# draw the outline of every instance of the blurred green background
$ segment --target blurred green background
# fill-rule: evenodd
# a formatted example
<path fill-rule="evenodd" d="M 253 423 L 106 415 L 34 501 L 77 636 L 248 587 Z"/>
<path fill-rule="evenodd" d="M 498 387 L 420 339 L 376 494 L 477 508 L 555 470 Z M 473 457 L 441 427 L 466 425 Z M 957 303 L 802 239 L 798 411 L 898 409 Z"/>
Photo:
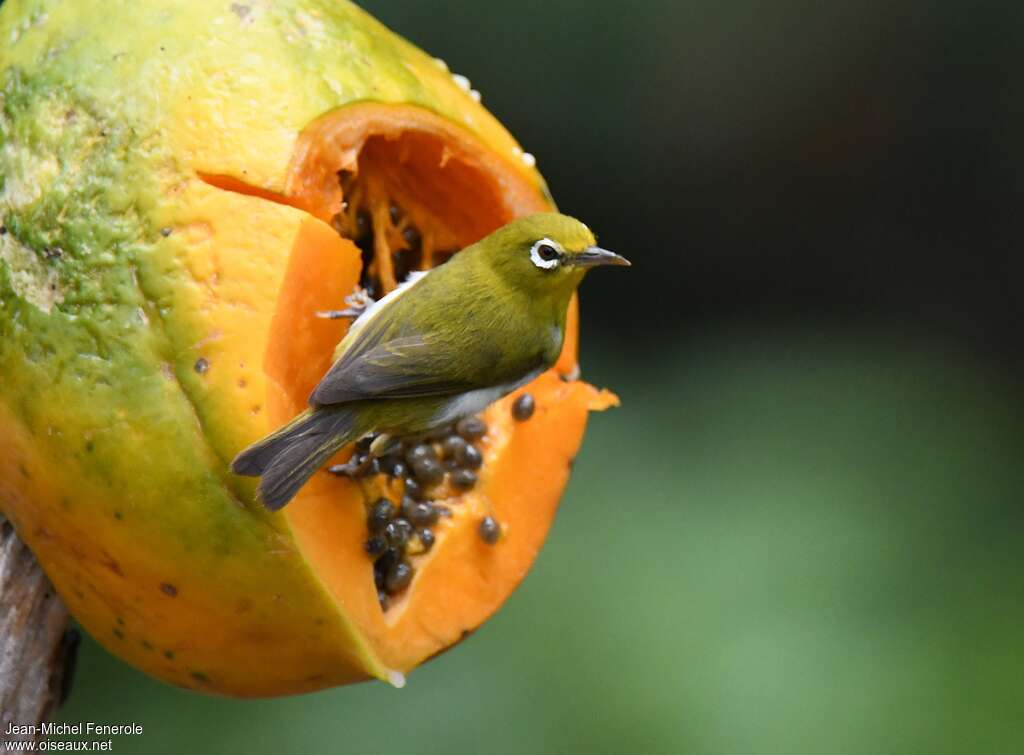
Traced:
<path fill-rule="evenodd" d="M 115 740 L 116 752 L 875 753 L 1012 753 L 1024 751 L 1024 491 L 1019 209 L 1024 181 L 1019 76 L 1024 56 L 1019 10 L 1012 3 L 651 0 L 375 1 L 364 4 L 390 26 L 470 76 L 487 103 L 535 155 L 563 209 L 587 219 L 606 245 L 634 259 L 634 269 L 594 274 L 583 290 L 584 377 L 621 393 L 623 408 L 594 417 L 551 538 L 529 578 L 495 618 L 462 645 L 412 674 L 404 691 L 370 683 L 281 701 L 207 699 L 161 685 L 129 669 L 86 639 L 64 721 L 141 722 L 145 735 Z"/>

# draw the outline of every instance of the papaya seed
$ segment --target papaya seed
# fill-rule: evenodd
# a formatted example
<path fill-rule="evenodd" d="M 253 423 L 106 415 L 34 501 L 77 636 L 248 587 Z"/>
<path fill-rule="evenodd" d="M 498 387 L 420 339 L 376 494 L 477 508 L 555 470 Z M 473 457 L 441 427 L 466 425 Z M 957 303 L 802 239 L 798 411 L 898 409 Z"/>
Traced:
<path fill-rule="evenodd" d="M 418 443 L 407 450 L 405 456 L 406 460 L 411 466 L 415 467 L 416 463 L 427 459 L 436 460 L 436 453 L 431 445 L 424 443 Z"/>
<path fill-rule="evenodd" d="M 387 548 L 387 542 L 383 536 L 376 535 L 367 539 L 364 545 L 365 550 L 370 557 L 376 557 L 384 553 Z"/>
<path fill-rule="evenodd" d="M 481 521 L 478 528 L 480 536 L 485 543 L 489 544 L 493 544 L 497 543 L 501 536 L 501 526 L 492 516 L 486 516 Z"/>
<path fill-rule="evenodd" d="M 430 485 L 440 482 L 444 475 L 444 470 L 438 461 L 433 458 L 418 459 L 413 465 L 413 470 L 416 477 L 421 484 Z"/>
<path fill-rule="evenodd" d="M 458 434 L 468 441 L 476 440 L 482 437 L 487 431 L 487 426 L 482 419 L 475 417 L 468 417 L 459 421 L 456 426 L 456 430 Z"/>
<path fill-rule="evenodd" d="M 523 393 L 514 402 L 512 408 L 513 417 L 520 422 L 528 420 L 533 414 L 535 410 L 535 402 L 533 396 L 528 393 Z"/>
<path fill-rule="evenodd" d="M 442 443 L 442 456 L 447 460 L 457 458 L 459 453 L 467 446 L 467 441 L 457 434 L 453 434 L 444 439 Z"/>
<path fill-rule="evenodd" d="M 388 593 L 392 595 L 401 591 L 407 588 L 413 576 L 414 572 L 412 566 L 406 561 L 402 560 L 393 564 L 388 570 L 385 577 L 385 588 Z"/>
<path fill-rule="evenodd" d="M 424 528 L 417 531 L 417 536 L 421 544 L 424 551 L 425 552 L 429 551 L 433 546 L 435 542 L 435 536 L 432 530 L 428 528 Z"/>
<path fill-rule="evenodd" d="M 389 545 L 393 548 L 400 548 L 406 545 L 413 532 L 413 527 L 407 519 L 401 518 L 396 518 L 387 524 L 384 529 L 384 535 Z"/>
<path fill-rule="evenodd" d="M 468 490 L 473 488 L 477 482 L 477 474 L 471 470 L 461 468 L 452 472 L 450 479 L 452 485 L 461 490 Z"/>
<path fill-rule="evenodd" d="M 460 451 L 456 458 L 456 460 L 461 467 L 469 469 L 477 469 L 482 465 L 483 459 L 482 454 L 476 446 L 471 444 L 466 444 Z"/>
<path fill-rule="evenodd" d="M 371 533 L 378 533 L 383 531 L 395 516 L 396 512 L 394 504 L 389 500 L 385 498 L 380 498 L 372 507 L 367 523 L 368 528 Z"/>

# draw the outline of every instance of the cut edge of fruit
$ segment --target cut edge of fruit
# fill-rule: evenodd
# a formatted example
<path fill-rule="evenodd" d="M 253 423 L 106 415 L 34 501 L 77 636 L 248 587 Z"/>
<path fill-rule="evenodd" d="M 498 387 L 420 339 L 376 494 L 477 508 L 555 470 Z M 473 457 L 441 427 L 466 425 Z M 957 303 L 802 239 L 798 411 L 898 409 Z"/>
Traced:
<path fill-rule="evenodd" d="M 430 266 L 432 252 L 461 249 L 517 216 L 552 209 L 537 185 L 462 129 L 428 111 L 416 107 L 360 104 L 329 113 L 311 124 L 298 139 L 285 197 L 267 197 L 301 208 L 349 238 L 324 239 L 324 223 L 295 241 L 272 326 L 264 366 L 268 381 L 268 420 L 276 427 L 304 409 L 311 390 L 331 364 L 334 348 L 347 329 L 347 321 L 315 318 L 318 311 L 340 308 L 357 283 L 376 285 L 378 297 L 400 282 L 394 245 L 408 242 L 406 228 L 413 227 L 422 246 L 416 268 Z M 519 523 L 497 547 L 482 543 L 474 527 L 449 525 L 449 532 L 439 531 L 435 548 L 417 557 L 417 576 L 386 613 L 379 607 L 372 562 L 365 552 L 366 527 L 365 492 L 357 482 L 323 473 L 314 476 L 283 513 L 304 559 L 363 639 L 368 654 L 367 673 L 389 681 L 459 641 L 492 614 L 525 575 L 546 535 L 568 474 L 568 464 L 555 453 L 550 478 L 535 505 L 502 491 L 503 509 L 521 508 Z M 575 381 L 577 313 L 574 298 L 564 351 L 555 368 L 524 389 L 536 392 L 562 455 L 571 458 L 581 440 L 587 411 L 610 403 L 591 387 Z M 486 411 L 492 431 L 484 444 L 485 464 L 479 486 L 459 496 L 459 517 L 480 516 L 495 509 L 487 495 L 489 479 L 501 471 L 505 450 L 517 442 L 507 398 Z M 426 566 L 443 560 L 450 565 L 459 559 L 506 559 L 495 567 L 497 585 L 453 585 L 447 591 Z M 354 225 L 360 202 L 369 213 L 375 241 L 356 246 Z M 455 603 L 466 593 L 472 605 L 440 606 L 441 598 Z M 457 576 L 462 581 L 487 579 L 482 572 Z M 412 610 L 433 598 L 430 610 Z M 346 449 L 334 461 L 342 461 L 352 453 Z M 204 177 L 211 184 L 222 177 Z"/>

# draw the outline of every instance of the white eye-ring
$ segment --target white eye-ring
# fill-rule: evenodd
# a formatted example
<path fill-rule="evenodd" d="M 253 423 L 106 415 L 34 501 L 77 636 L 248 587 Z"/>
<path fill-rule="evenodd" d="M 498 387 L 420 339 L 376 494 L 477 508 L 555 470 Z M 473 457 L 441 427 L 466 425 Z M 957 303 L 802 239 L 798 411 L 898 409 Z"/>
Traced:
<path fill-rule="evenodd" d="M 530 251 L 531 261 L 538 267 L 542 269 L 549 270 L 558 266 L 561 260 L 563 250 L 559 244 L 547 238 L 543 238 L 534 243 Z"/>

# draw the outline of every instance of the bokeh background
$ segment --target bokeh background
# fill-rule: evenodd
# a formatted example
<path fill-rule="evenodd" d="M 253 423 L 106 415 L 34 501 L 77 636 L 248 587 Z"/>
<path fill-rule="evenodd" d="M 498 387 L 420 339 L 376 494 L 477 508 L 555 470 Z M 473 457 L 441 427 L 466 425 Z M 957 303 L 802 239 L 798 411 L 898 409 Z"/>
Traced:
<path fill-rule="evenodd" d="M 116 752 L 621 753 L 1024 753 L 1024 426 L 1020 226 L 1024 163 L 1020 73 L 1024 68 L 1024 18 L 1011 2 L 668 0 L 373 0 L 363 4 L 386 23 L 470 77 L 488 105 L 536 156 L 562 208 L 589 221 L 605 245 L 634 259 L 634 268 L 595 273 L 583 290 L 584 376 L 621 394 L 623 408 L 594 417 L 553 533 L 531 576 L 495 618 L 464 644 L 413 674 L 402 692 L 372 683 L 284 700 L 246 702 L 207 698 L 166 687 L 129 669 L 86 639 L 64 721 L 136 721 L 146 735 L 114 741 Z"/>

